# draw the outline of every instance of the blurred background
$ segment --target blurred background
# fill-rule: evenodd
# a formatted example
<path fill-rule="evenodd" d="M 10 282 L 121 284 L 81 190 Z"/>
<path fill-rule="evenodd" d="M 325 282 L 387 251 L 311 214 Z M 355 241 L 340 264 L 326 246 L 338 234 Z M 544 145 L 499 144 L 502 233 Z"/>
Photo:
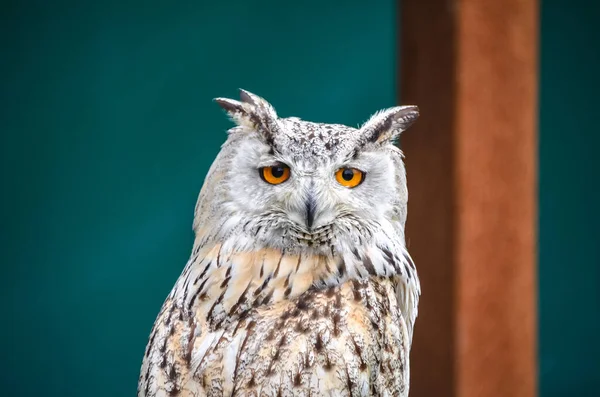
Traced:
<path fill-rule="evenodd" d="M 358 125 L 376 110 L 402 102 L 409 52 L 401 48 L 410 32 L 402 27 L 403 0 L 292 2 L 231 0 L 227 2 L 91 1 L 59 0 L 53 2 L 8 0 L 1 4 L 0 23 L 2 50 L 0 61 L 1 261 L 0 292 L 4 306 L 0 336 L 1 343 L 0 396 L 135 396 L 142 356 L 153 321 L 187 259 L 192 243 L 192 214 L 199 189 L 231 123 L 211 100 L 216 96 L 236 97 L 241 87 L 268 98 L 282 116 L 295 116 L 315 121 Z M 600 202 L 597 113 L 600 87 L 600 7 L 597 2 L 581 0 L 547 0 L 535 6 L 539 31 L 537 95 L 536 168 L 536 314 L 536 356 L 536 396 L 600 396 Z M 417 348 L 421 352 L 412 395 L 425 395 L 427 376 L 428 348 Z M 433 300 L 422 309 L 426 317 L 453 315 L 436 311 Z M 456 4 L 439 1 L 423 2 L 428 7 L 446 7 L 451 15 Z M 426 30 L 435 20 L 412 20 Z M 459 390 L 448 390 L 437 395 L 462 395 Z M 439 36 L 440 48 L 454 48 Z M 421 117 L 436 119 L 435 111 Z M 423 267 L 433 273 L 435 263 Z M 416 340 L 422 326 L 417 319 Z M 450 364 L 461 358 L 450 355 Z"/>

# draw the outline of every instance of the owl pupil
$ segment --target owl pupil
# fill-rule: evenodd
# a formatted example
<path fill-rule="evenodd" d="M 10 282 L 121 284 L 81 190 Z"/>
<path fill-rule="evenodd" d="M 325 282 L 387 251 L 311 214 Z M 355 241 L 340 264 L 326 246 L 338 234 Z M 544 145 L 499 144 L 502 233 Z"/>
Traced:
<path fill-rule="evenodd" d="M 344 169 L 342 173 L 342 178 L 347 181 L 349 181 L 353 179 L 354 175 L 354 171 L 350 169 Z"/>
<path fill-rule="evenodd" d="M 280 166 L 274 166 L 276 167 L 272 167 L 271 171 L 272 175 L 276 178 L 281 178 L 284 174 L 284 168 Z"/>

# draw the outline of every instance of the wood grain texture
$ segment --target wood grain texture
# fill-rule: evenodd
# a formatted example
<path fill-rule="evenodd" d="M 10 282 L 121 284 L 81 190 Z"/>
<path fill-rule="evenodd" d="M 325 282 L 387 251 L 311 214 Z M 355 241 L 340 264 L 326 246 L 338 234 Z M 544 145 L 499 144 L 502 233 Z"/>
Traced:
<path fill-rule="evenodd" d="M 401 2 L 401 102 L 420 105 L 422 117 L 413 130 L 402 138 L 411 195 L 406 235 L 411 252 L 420 272 L 423 291 L 419 319 L 416 324 L 412 357 L 412 396 L 536 396 L 537 361 L 536 336 L 537 110 L 538 5 L 536 1 L 514 0 L 491 2 L 464 0 L 455 2 L 406 0 Z"/>

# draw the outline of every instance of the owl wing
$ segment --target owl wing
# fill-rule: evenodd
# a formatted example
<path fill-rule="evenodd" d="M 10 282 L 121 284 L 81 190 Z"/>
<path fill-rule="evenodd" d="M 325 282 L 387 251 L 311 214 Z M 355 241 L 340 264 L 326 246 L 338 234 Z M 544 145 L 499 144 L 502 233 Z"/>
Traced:
<path fill-rule="evenodd" d="M 402 254 L 404 271 L 402 275 L 403 281 L 398 284 L 397 290 L 397 294 L 401 312 L 403 317 L 405 320 L 408 333 L 409 342 L 412 343 L 412 339 L 415 321 L 418 315 L 418 305 L 421 292 L 420 282 L 416 270 L 414 263 L 409 253 L 404 249 Z"/>

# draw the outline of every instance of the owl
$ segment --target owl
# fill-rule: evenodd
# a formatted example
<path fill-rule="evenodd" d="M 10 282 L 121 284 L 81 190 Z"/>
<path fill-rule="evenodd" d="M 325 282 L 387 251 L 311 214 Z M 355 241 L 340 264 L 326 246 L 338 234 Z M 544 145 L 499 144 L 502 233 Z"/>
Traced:
<path fill-rule="evenodd" d="M 215 98 L 235 124 L 206 176 L 195 209 L 193 226 L 195 238 L 188 262 L 162 306 L 148 340 L 138 384 L 138 397 L 177 396 L 213 397 L 246 396 L 408 396 L 409 386 L 409 355 L 420 293 L 420 285 L 415 267 L 405 245 L 404 227 L 407 214 L 407 190 L 403 154 L 394 141 L 419 117 L 417 106 L 398 106 L 378 112 L 359 128 L 279 117 L 271 103 L 256 95 L 241 89 L 240 100 Z"/>

